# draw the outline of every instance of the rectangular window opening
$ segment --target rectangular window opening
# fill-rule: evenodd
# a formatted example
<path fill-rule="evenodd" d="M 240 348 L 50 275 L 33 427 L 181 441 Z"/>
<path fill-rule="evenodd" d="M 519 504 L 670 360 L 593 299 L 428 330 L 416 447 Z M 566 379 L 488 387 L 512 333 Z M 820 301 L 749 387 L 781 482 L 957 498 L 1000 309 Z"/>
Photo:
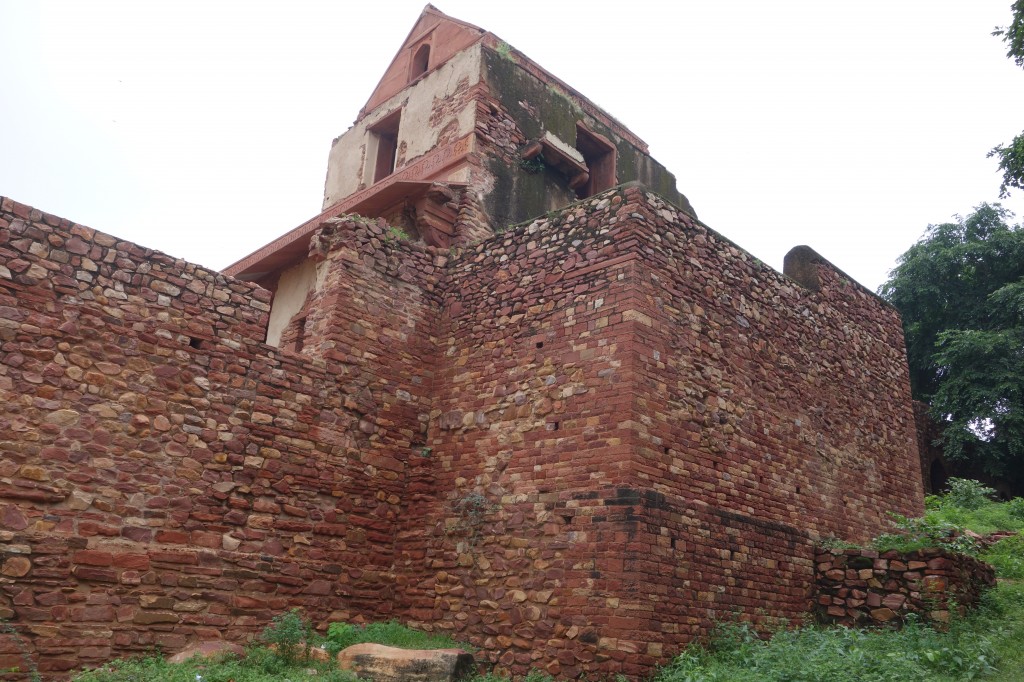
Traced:
<path fill-rule="evenodd" d="M 586 182 L 576 188 L 578 198 L 583 199 L 610 188 L 616 184 L 616 151 L 614 145 L 606 138 L 600 134 L 587 130 L 580 122 L 577 126 L 577 135 L 576 148 L 583 157 L 589 171 L 589 177 Z"/>
<path fill-rule="evenodd" d="M 392 174 L 395 170 L 398 147 L 398 138 L 401 110 L 398 110 L 387 116 L 370 128 L 370 132 L 376 148 L 374 163 L 373 183 L 377 182 Z"/>

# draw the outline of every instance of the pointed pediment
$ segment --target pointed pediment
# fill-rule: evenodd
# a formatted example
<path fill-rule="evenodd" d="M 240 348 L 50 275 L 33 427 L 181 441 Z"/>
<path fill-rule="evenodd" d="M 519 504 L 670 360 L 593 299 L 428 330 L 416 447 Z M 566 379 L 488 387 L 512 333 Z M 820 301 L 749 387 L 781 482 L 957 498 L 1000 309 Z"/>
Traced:
<path fill-rule="evenodd" d="M 434 70 L 453 56 L 481 39 L 487 32 L 483 29 L 445 14 L 433 6 L 427 4 L 367 102 L 359 113 L 358 120 L 425 74 Z"/>

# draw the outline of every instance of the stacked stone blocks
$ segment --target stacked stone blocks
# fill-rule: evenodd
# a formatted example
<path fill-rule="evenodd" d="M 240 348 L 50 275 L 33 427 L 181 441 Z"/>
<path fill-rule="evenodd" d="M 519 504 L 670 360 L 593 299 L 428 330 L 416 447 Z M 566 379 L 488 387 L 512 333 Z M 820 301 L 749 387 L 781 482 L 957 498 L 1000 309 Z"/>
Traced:
<path fill-rule="evenodd" d="M 982 593 L 996 584 L 994 569 L 989 565 L 973 557 L 934 548 L 904 553 L 893 551 L 881 552 L 859 549 L 822 551 L 815 557 L 817 593 L 815 611 L 820 621 L 845 625 L 900 625 L 912 617 L 941 624 L 950 622 L 951 610 L 963 615 L 965 609 L 977 606 Z"/>
<path fill-rule="evenodd" d="M 772 270 L 641 186 L 621 187 L 465 247 L 446 250 L 396 240 L 382 222 L 346 217 L 326 221 L 310 245 L 323 285 L 311 295 L 289 352 L 264 345 L 268 292 L 4 200 L 0 221 L 0 392 L 8 407 L 0 420 L 1 614 L 13 618 L 48 673 L 159 645 L 172 650 L 203 636 L 245 640 L 287 607 L 302 606 L 315 621 L 395 617 L 472 642 L 498 667 L 520 672 L 535 665 L 563 678 L 590 671 L 641 676 L 720 618 L 736 614 L 768 626 L 800 618 L 810 605 L 814 583 L 814 540 L 828 534 L 864 539 L 882 529 L 882 511 L 920 512 L 921 490 L 899 320 L 893 310 L 823 261 L 809 264 L 820 285 L 810 290 Z"/>

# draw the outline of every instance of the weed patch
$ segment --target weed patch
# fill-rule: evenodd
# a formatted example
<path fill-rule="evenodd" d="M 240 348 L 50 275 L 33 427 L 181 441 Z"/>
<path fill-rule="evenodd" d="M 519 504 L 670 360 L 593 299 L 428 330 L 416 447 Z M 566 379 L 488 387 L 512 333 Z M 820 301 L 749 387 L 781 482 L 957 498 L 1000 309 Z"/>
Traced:
<path fill-rule="evenodd" d="M 423 632 L 409 628 L 395 621 L 362 625 L 356 625 L 340 622 L 333 623 L 328 627 L 327 646 L 333 653 L 355 644 L 362 643 L 373 643 L 407 649 L 430 649 L 459 648 L 469 651 L 474 650 L 463 643 L 457 642 L 447 635 Z"/>
<path fill-rule="evenodd" d="M 161 657 L 153 657 L 114 661 L 94 670 L 82 673 L 73 678 L 73 682 L 280 682 L 287 679 L 293 682 L 356 682 L 355 676 L 350 673 L 334 669 L 333 665 L 288 662 L 270 650 L 263 648 L 253 648 L 243 659 L 232 655 L 211 659 L 196 658 L 181 664 L 171 664 Z"/>

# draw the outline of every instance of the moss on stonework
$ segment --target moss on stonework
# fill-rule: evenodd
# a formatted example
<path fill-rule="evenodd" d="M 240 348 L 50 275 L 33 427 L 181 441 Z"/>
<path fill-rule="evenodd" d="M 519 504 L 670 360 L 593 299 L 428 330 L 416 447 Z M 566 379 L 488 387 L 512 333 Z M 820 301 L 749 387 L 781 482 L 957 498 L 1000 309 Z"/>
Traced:
<path fill-rule="evenodd" d="M 532 139 L 540 138 L 546 129 L 571 145 L 576 143 L 576 121 L 583 114 L 568 98 L 524 71 L 512 59 L 504 59 L 489 50 L 484 50 L 485 77 L 502 105 L 514 119 L 527 138 Z M 538 120 L 529 114 L 519 102 L 526 102 L 543 114 L 543 120 Z"/>
<path fill-rule="evenodd" d="M 570 146 L 575 146 L 577 139 L 577 122 L 583 120 L 588 129 L 609 139 L 616 147 L 616 174 L 618 184 L 638 181 L 685 210 L 692 212 L 692 208 L 677 188 L 674 175 L 657 162 L 607 126 L 584 113 L 582 109 L 555 86 L 546 83 L 522 69 L 514 60 L 484 49 L 484 76 L 493 93 L 527 139 L 539 139 L 548 131 Z M 576 201 L 575 193 L 568 189 L 566 178 L 554 178 L 551 171 L 531 175 L 520 168 L 509 169 L 504 163 L 491 161 L 488 166 L 496 179 L 494 191 L 485 204 L 493 224 L 513 223 L 540 215 L 552 208 Z M 535 117 L 520 102 L 528 103 L 539 114 Z"/>
<path fill-rule="evenodd" d="M 675 176 L 662 165 L 648 155 L 643 153 L 626 140 L 616 139 L 613 135 L 608 135 L 611 139 L 615 140 L 617 152 L 617 175 L 620 183 L 638 181 L 654 192 L 662 196 L 677 206 L 692 211 L 688 202 L 682 194 L 677 189 Z"/>
<path fill-rule="evenodd" d="M 550 169 L 537 173 L 527 173 L 516 167 L 509 166 L 501 158 L 489 158 L 487 162 L 488 169 L 494 177 L 494 189 L 484 198 L 484 207 L 493 225 L 507 225 L 531 219 L 546 212 L 549 208 L 552 197 L 561 198 L 561 203 L 566 204 L 572 201 L 573 197 L 567 195 L 563 196 L 568 190 L 558 185 Z"/>

